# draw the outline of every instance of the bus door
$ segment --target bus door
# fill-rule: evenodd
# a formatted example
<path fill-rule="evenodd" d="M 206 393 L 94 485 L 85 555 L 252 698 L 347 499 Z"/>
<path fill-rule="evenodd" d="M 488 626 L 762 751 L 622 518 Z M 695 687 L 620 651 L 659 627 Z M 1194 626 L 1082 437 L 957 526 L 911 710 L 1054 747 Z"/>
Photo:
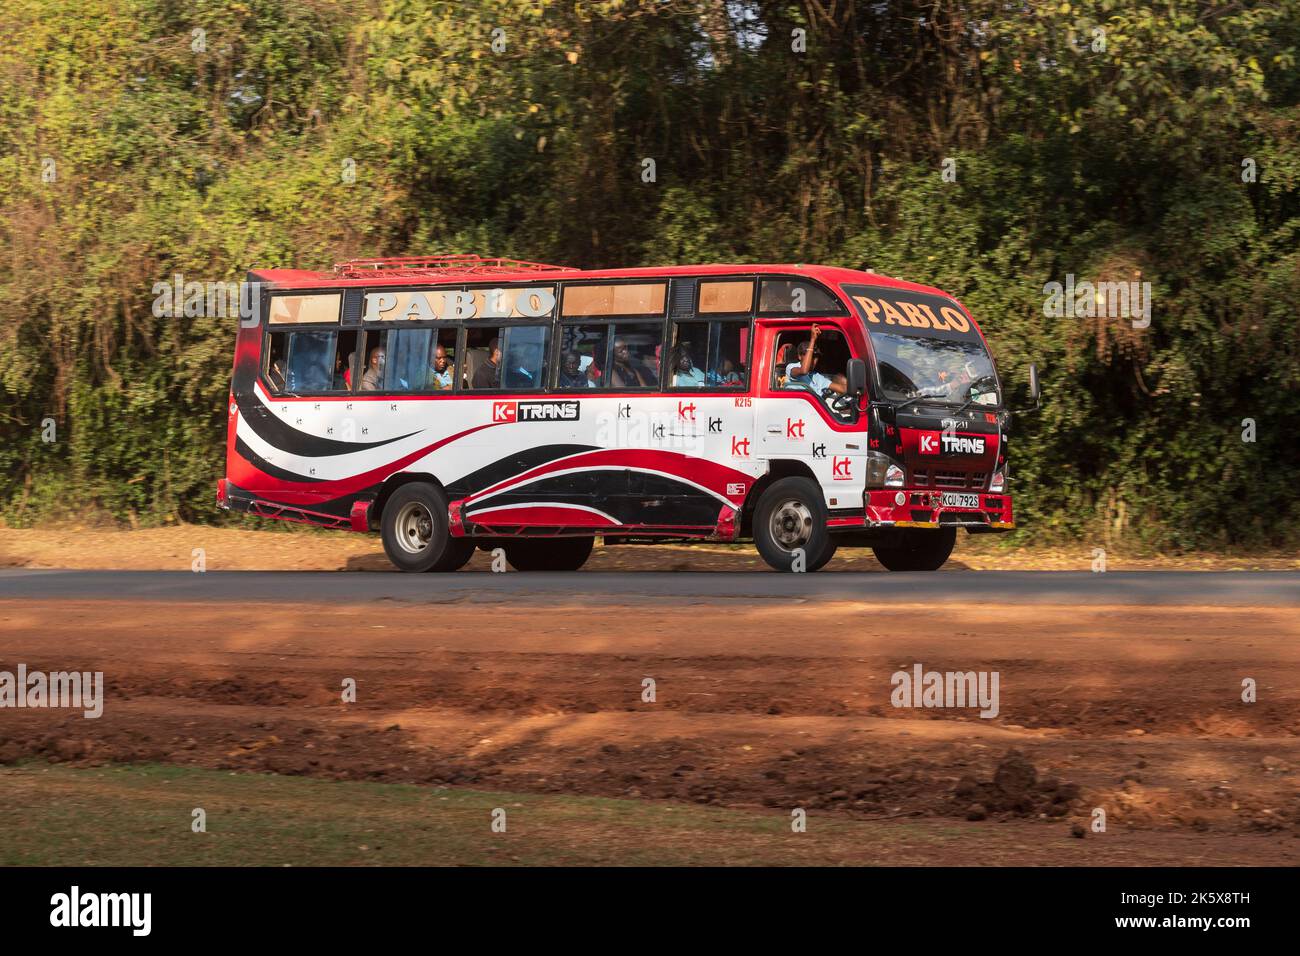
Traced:
<path fill-rule="evenodd" d="M 865 414 L 833 408 L 819 391 L 846 375 L 848 359 L 855 357 L 844 324 L 847 319 L 830 318 L 768 325 L 766 340 L 770 358 L 768 373 L 760 391 L 755 425 L 763 459 L 798 459 L 808 466 L 825 491 L 827 507 L 833 512 L 860 504 L 865 480 L 867 445 Z M 812 340 L 811 331 L 814 322 L 820 331 L 814 351 L 816 360 L 812 376 L 798 376 L 801 346 Z"/>
<path fill-rule="evenodd" d="M 767 396 L 760 404 L 756 425 L 762 456 L 769 458 L 801 458 L 818 461 L 828 456 L 837 433 L 826 421 L 838 419 L 820 393 L 821 389 L 844 375 L 848 359 L 853 356 L 845 333 L 838 319 L 819 319 L 797 324 L 783 322 L 766 326 L 765 343 L 770 355 L 770 363 L 760 393 Z M 814 349 L 815 365 L 808 377 L 799 376 L 800 349 L 812 339 L 811 330 L 815 323 L 820 330 Z"/>

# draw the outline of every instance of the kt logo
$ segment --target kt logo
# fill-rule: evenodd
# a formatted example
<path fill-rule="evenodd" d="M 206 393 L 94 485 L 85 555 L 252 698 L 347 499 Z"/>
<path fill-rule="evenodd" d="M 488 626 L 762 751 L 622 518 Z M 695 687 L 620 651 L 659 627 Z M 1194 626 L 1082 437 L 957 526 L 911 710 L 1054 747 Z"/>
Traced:
<path fill-rule="evenodd" d="M 827 457 L 826 452 L 826 445 L 823 443 L 814 443 L 812 447 L 812 457 L 815 459 L 823 459 Z"/>
<path fill-rule="evenodd" d="M 834 480 L 848 480 L 852 478 L 850 469 L 851 461 L 850 457 L 837 457 L 832 460 L 832 476 Z"/>
<path fill-rule="evenodd" d="M 696 407 L 695 403 L 685 404 L 680 400 L 678 403 L 678 417 L 684 420 L 695 421 L 695 413 Z"/>
<path fill-rule="evenodd" d="M 788 418 L 786 424 L 786 438 L 799 439 L 804 437 L 805 422 L 801 419 L 796 422 Z"/>
<path fill-rule="evenodd" d="M 722 417 L 708 418 L 708 429 L 710 433 L 721 433 L 722 429 Z"/>
<path fill-rule="evenodd" d="M 516 421 L 517 413 L 517 403 L 513 401 L 499 401 L 493 403 L 492 418 L 493 422 L 512 422 Z"/>
<path fill-rule="evenodd" d="M 741 439 L 736 436 L 732 436 L 731 441 L 731 452 L 733 457 L 749 457 L 750 453 L 750 440 L 747 438 Z"/>

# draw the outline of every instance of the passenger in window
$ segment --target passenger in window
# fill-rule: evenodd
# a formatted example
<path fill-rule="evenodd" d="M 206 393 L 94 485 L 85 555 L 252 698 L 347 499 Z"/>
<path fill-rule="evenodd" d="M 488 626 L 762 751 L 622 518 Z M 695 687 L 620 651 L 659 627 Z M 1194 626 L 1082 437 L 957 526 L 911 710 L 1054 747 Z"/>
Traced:
<path fill-rule="evenodd" d="M 673 349 L 672 366 L 673 371 L 672 386 L 677 387 L 703 387 L 706 383 L 706 374 L 695 366 L 689 348 L 682 343 Z"/>
<path fill-rule="evenodd" d="M 512 365 L 505 367 L 507 388 L 538 388 L 542 363 L 540 349 L 537 345 L 527 344 L 520 346 L 516 343 L 512 343 Z"/>
<path fill-rule="evenodd" d="M 627 342 L 622 339 L 616 339 L 613 346 L 614 351 L 613 362 L 610 369 L 609 382 L 610 387 L 618 388 L 635 387 L 653 387 L 655 383 L 648 369 L 632 358 Z"/>
<path fill-rule="evenodd" d="M 268 378 L 274 390 L 278 392 L 285 390 L 286 385 L 284 363 L 282 359 L 276 359 L 271 364 L 268 373 Z"/>
<path fill-rule="evenodd" d="M 563 354 L 557 386 L 561 388 L 585 388 L 594 386 L 582 364 L 582 357 L 577 351 L 570 351 Z"/>
<path fill-rule="evenodd" d="M 709 373 L 708 379 L 711 384 L 723 386 L 743 386 L 743 380 L 737 370 L 734 362 L 728 358 L 724 358 L 718 367 Z"/>
<path fill-rule="evenodd" d="M 430 379 L 432 387 L 437 390 L 448 390 L 453 387 L 455 370 L 454 365 L 450 360 L 445 348 L 441 345 L 437 345 L 434 351 L 433 360 L 431 364 L 431 375 Z"/>
<path fill-rule="evenodd" d="M 847 390 L 847 383 L 843 376 L 839 375 L 829 378 L 816 369 L 821 352 L 817 345 L 817 341 L 821 333 L 819 326 L 813 325 L 811 331 L 811 339 L 800 342 L 798 348 L 799 361 L 790 363 L 785 367 L 786 381 L 785 388 L 799 388 L 805 385 L 820 397 L 826 388 L 843 395 Z"/>
<path fill-rule="evenodd" d="M 361 384 L 361 391 L 374 391 L 381 390 L 383 386 L 383 373 L 386 357 L 384 346 L 377 346 L 371 351 L 367 369 L 363 374 Z"/>
<path fill-rule="evenodd" d="M 352 370 L 355 365 L 356 357 L 356 352 L 354 351 L 348 354 L 346 367 L 343 372 L 343 380 L 345 389 L 351 392 L 352 386 Z"/>
<path fill-rule="evenodd" d="M 499 388 L 502 355 L 499 345 L 499 339 L 493 338 L 488 345 L 489 361 L 483 364 L 475 371 L 472 382 L 472 389 L 492 389 Z"/>

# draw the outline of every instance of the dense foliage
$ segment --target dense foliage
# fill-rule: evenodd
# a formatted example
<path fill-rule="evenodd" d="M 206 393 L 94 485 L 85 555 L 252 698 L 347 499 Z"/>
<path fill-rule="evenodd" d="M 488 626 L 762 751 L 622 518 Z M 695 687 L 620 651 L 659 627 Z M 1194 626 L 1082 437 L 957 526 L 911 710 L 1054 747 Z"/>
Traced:
<path fill-rule="evenodd" d="M 1299 0 L 1119 2 L 662 0 L 430 2 L 426 0 L 14 0 L 0 9 L 0 500 L 10 524 L 94 508 L 136 523 L 214 518 L 213 485 L 221 470 L 234 319 L 154 317 L 152 284 L 178 274 L 201 281 L 237 281 L 253 266 L 324 267 L 349 256 L 471 251 L 587 266 L 729 261 L 838 263 L 937 285 L 960 297 L 981 321 L 1022 404 L 1027 362 L 1038 361 L 1047 398 L 1042 414 L 1022 418 L 1014 472 L 1023 527 L 1168 547 L 1293 545 L 1300 525 L 1300 342 L 1294 307 L 1300 299 Z M 1122 319 L 1045 316 L 1043 285 L 1066 278 L 1151 282 L 1154 302 L 1148 329 Z M 1242 441 L 1245 418 L 1255 420 L 1255 442 Z"/>

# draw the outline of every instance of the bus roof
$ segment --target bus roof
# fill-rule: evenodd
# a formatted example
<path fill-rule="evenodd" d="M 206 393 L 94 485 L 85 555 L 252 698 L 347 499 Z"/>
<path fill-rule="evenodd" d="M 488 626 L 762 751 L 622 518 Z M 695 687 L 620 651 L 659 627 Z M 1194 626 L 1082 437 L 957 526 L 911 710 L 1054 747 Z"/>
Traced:
<path fill-rule="evenodd" d="M 949 294 L 934 287 L 896 279 L 866 270 L 807 264 L 711 264 L 587 270 L 519 260 L 462 255 L 412 258 L 354 260 L 338 264 L 329 272 L 289 269 L 254 269 L 249 273 L 252 279 L 270 284 L 275 289 L 335 288 L 416 285 L 425 285 L 531 281 L 544 282 L 587 280 L 771 274 L 804 275 L 833 287 L 843 283 L 867 284 L 944 296 Z"/>

